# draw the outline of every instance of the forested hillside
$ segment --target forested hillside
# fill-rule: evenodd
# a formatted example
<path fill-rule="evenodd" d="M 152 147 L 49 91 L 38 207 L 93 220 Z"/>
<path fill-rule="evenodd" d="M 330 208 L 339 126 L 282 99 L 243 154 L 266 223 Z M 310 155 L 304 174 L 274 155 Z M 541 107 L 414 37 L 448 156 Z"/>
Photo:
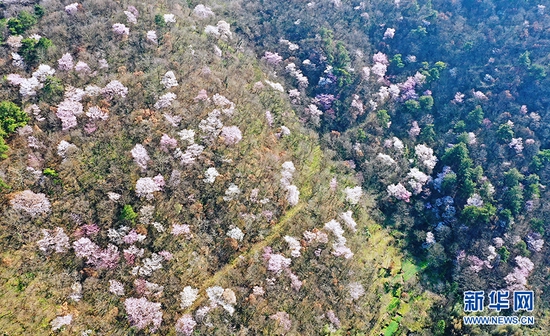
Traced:
<path fill-rule="evenodd" d="M 279 1 L 119 1 L 87 0 L 77 3 L 50 1 L 5 1 L 0 4 L 0 214 L 0 330 L 6 335 L 446 335 L 547 335 L 550 325 L 548 318 L 548 190 L 550 155 L 548 71 L 550 20 L 544 2 L 487 0 L 439 1 Z M 473 326 L 464 324 L 464 291 L 533 290 L 534 312 L 501 311 L 500 315 L 533 315 L 537 323 L 527 326 Z"/>
<path fill-rule="evenodd" d="M 550 18 L 545 4 L 528 1 L 335 1 L 306 2 L 246 1 L 240 3 L 248 10 L 238 16 L 243 33 L 256 43 L 257 55 L 279 72 L 286 72 L 287 81 L 300 90 L 301 98 L 292 101 L 304 124 L 320 132 L 323 147 L 336 152 L 336 158 L 356 170 L 364 188 L 370 191 L 378 202 L 371 214 L 398 239 L 401 247 L 421 265 L 426 265 L 422 279 L 423 285 L 446 298 L 445 305 L 433 311 L 434 326 L 440 319 L 447 321 L 445 332 L 458 334 L 492 332 L 532 333 L 547 328 L 544 311 L 548 309 L 546 292 L 548 280 L 546 239 L 548 210 L 546 205 L 548 176 L 548 51 Z M 451 316 L 461 318 L 463 292 L 469 290 L 502 290 L 534 290 L 540 317 L 535 328 L 467 328 Z M 275 53 L 281 56 L 279 62 L 273 62 Z M 233 7 L 227 12 L 240 12 Z"/>

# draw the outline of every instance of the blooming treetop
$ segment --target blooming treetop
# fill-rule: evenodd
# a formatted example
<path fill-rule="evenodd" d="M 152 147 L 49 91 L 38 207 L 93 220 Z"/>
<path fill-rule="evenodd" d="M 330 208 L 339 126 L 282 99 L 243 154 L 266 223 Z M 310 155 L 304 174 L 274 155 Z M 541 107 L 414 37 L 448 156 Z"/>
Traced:
<path fill-rule="evenodd" d="M 137 180 L 135 190 L 138 197 L 146 198 L 148 200 L 152 200 L 154 196 L 153 193 L 159 191 L 161 191 L 161 188 L 152 178 L 146 177 L 145 178 L 141 178 Z"/>
<path fill-rule="evenodd" d="M 50 324 L 52 327 L 52 331 L 55 331 L 66 325 L 70 325 L 72 321 L 73 316 L 71 314 L 67 314 L 69 315 L 61 316 L 57 317 L 50 322 Z"/>
<path fill-rule="evenodd" d="M 234 292 L 230 289 L 224 289 L 219 286 L 213 286 L 215 287 L 210 287 L 206 289 L 207 296 L 208 296 L 211 302 L 214 306 L 221 305 L 231 316 L 235 310 L 233 306 L 235 302 L 235 296 Z"/>
<path fill-rule="evenodd" d="M 198 4 L 195 8 L 194 7 L 193 14 L 200 19 L 206 19 L 212 16 L 215 16 L 214 12 L 210 9 L 212 8 L 206 6 L 202 4 Z"/>
<path fill-rule="evenodd" d="M 181 302 L 181 308 L 184 309 L 192 305 L 194 301 L 198 298 L 198 294 L 199 290 L 191 287 L 192 286 L 186 286 L 180 294 Z"/>
<path fill-rule="evenodd" d="M 128 36 L 129 34 L 129 28 L 124 25 L 124 24 L 119 23 L 115 23 L 112 27 L 112 31 L 117 35 L 122 36 Z"/>
<path fill-rule="evenodd" d="M 353 232 L 357 231 L 356 227 L 357 223 L 355 221 L 352 217 L 353 212 L 350 210 L 347 211 L 340 214 L 340 217 L 344 222 L 349 229 Z"/>
<path fill-rule="evenodd" d="M 170 13 L 171 14 L 164 14 L 163 16 L 165 23 L 175 23 L 176 21 L 175 15 Z"/>
<path fill-rule="evenodd" d="M 205 177 L 204 181 L 207 183 L 214 183 L 216 177 L 220 175 L 216 169 L 217 168 L 211 167 L 207 169 L 205 173 Z"/>
<path fill-rule="evenodd" d="M 353 282 L 348 285 L 348 287 L 349 293 L 353 300 L 356 300 L 363 296 L 365 292 L 363 285 L 357 282 Z"/>
<path fill-rule="evenodd" d="M 79 5 L 78 3 L 73 3 L 66 6 L 65 7 L 65 12 L 70 15 L 73 15 L 77 13 Z"/>
<path fill-rule="evenodd" d="M 222 20 L 218 22 L 217 26 L 207 25 L 204 30 L 206 34 L 212 35 L 223 40 L 231 39 L 232 35 L 232 33 L 230 30 L 230 24 L 225 21 Z"/>
<path fill-rule="evenodd" d="M 384 39 L 393 39 L 395 34 L 395 28 L 387 28 L 384 34 Z"/>
<path fill-rule="evenodd" d="M 264 60 L 269 64 L 275 66 L 279 64 L 283 59 L 278 53 L 274 53 L 267 51 L 265 51 L 264 56 L 261 58 Z"/>
<path fill-rule="evenodd" d="M 173 101 L 177 98 L 176 94 L 169 92 L 159 97 L 158 101 L 154 104 L 154 108 L 157 109 L 162 109 L 171 106 Z"/>
<path fill-rule="evenodd" d="M 178 82 L 173 71 L 168 71 L 163 77 L 161 80 L 161 84 L 167 89 L 171 88 L 172 87 L 178 86 Z"/>
<path fill-rule="evenodd" d="M 407 190 L 401 183 L 396 184 L 398 185 L 392 184 L 393 185 L 388 185 L 387 189 L 389 196 L 392 196 L 398 199 L 402 200 L 406 202 L 409 202 L 410 198 L 413 194 Z"/>
<path fill-rule="evenodd" d="M 124 303 L 128 319 L 132 325 L 139 329 L 144 329 L 150 324 L 154 325 L 151 331 L 155 330 L 161 325 L 162 319 L 161 303 L 156 303 L 148 301 L 146 298 L 127 298 Z"/>
<path fill-rule="evenodd" d="M 154 44 L 158 44 L 158 38 L 156 32 L 157 31 L 151 30 L 147 32 L 146 36 L 147 40 L 153 43 Z"/>
<path fill-rule="evenodd" d="M 302 247 L 301 246 L 300 242 L 294 237 L 289 236 L 285 236 L 284 239 L 288 244 L 291 251 L 291 256 L 297 258 L 295 257 L 300 257 L 301 255 L 300 251 Z"/>
<path fill-rule="evenodd" d="M 221 131 L 221 135 L 224 139 L 225 144 L 228 145 L 234 145 L 241 141 L 242 137 L 242 134 L 240 130 L 237 126 L 224 126 Z"/>
<path fill-rule="evenodd" d="M 177 320 L 175 327 L 176 332 L 179 333 L 183 334 L 185 336 L 191 336 L 193 332 L 194 328 L 197 324 L 197 323 L 190 314 L 185 314 Z"/>
<path fill-rule="evenodd" d="M 123 296 L 124 294 L 124 288 L 123 284 L 116 280 L 109 280 L 110 286 L 108 291 L 118 296 Z"/>
<path fill-rule="evenodd" d="M 136 163 L 142 170 L 146 170 L 147 168 L 147 164 L 150 160 L 150 158 L 146 150 L 143 145 L 139 144 L 136 144 L 134 148 L 132 149 L 131 153 L 133 158 Z"/>
<path fill-rule="evenodd" d="M 115 96 L 117 95 L 123 98 L 126 97 L 126 96 L 128 92 L 128 88 L 126 87 L 120 82 L 116 80 L 113 80 L 107 84 L 101 91 L 101 92 L 107 99 L 111 99 Z"/>
<path fill-rule="evenodd" d="M 292 323 L 290 319 L 290 317 L 288 313 L 284 312 L 278 312 L 270 316 L 270 319 L 275 320 L 283 330 L 287 332 L 290 331 Z"/>
<path fill-rule="evenodd" d="M 415 146 L 415 153 L 420 163 L 429 170 L 431 171 L 435 166 L 438 160 L 436 156 L 432 154 L 434 150 L 422 144 L 420 144 Z"/>
<path fill-rule="evenodd" d="M 233 228 L 227 232 L 227 236 L 234 239 L 238 241 L 242 241 L 244 237 L 244 233 L 237 227 L 235 227 Z"/>
<path fill-rule="evenodd" d="M 50 210 L 50 203 L 45 194 L 41 193 L 35 193 L 30 190 L 26 190 L 16 194 L 11 200 L 10 203 L 14 210 L 21 210 L 27 212 L 31 217 L 35 217 L 38 215 L 48 213 Z"/>
<path fill-rule="evenodd" d="M 64 228 L 57 227 L 55 230 L 55 234 L 51 235 L 49 230 L 42 229 L 44 238 L 36 242 L 40 250 L 46 254 L 49 254 L 54 251 L 57 253 L 63 253 L 67 251 L 70 246 L 69 243 L 69 238 L 62 229 Z"/>
<path fill-rule="evenodd" d="M 346 199 L 350 204 L 355 205 L 358 203 L 362 195 L 362 190 L 360 186 L 357 186 L 353 188 L 346 187 L 344 190 L 345 196 L 346 194 Z"/>

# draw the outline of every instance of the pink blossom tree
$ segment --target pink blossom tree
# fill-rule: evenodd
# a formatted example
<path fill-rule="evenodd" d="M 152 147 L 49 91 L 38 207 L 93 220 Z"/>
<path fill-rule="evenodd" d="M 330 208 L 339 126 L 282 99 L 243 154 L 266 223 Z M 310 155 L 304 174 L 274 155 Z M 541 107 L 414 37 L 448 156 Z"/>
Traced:
<path fill-rule="evenodd" d="M 50 203 L 45 194 L 41 193 L 35 193 L 30 190 L 26 190 L 16 194 L 11 200 L 10 203 L 13 209 L 23 211 L 27 213 L 32 217 L 36 217 L 36 216 L 50 212 Z"/>
<path fill-rule="evenodd" d="M 200 19 L 206 19 L 212 16 L 215 16 L 214 12 L 212 11 L 210 7 L 208 7 L 202 4 L 200 4 L 196 6 L 193 11 L 193 15 Z"/>
<path fill-rule="evenodd" d="M 401 183 L 397 183 L 399 184 L 393 184 L 388 186 L 387 189 L 388 195 L 404 201 L 409 203 L 410 198 L 413 194 L 407 190 Z"/>
<path fill-rule="evenodd" d="M 145 328 L 152 323 L 151 331 L 153 332 L 161 326 L 163 314 L 161 308 L 161 304 L 149 301 L 145 298 L 127 298 L 124 303 L 129 322 L 134 326 L 140 330 Z"/>
<path fill-rule="evenodd" d="M 133 158 L 136 163 L 142 170 L 146 170 L 147 169 L 147 165 L 150 160 L 150 157 L 149 157 L 147 152 L 143 145 L 139 144 L 136 144 L 134 148 L 132 149 L 131 153 Z"/>
<path fill-rule="evenodd" d="M 177 320 L 175 327 L 176 332 L 185 336 L 191 336 L 195 327 L 197 324 L 196 322 L 190 314 L 185 314 Z"/>
<path fill-rule="evenodd" d="M 281 56 L 276 53 L 271 53 L 273 52 L 266 51 L 263 57 L 261 58 L 264 60 L 269 64 L 273 66 L 275 66 L 279 64 L 283 59 Z"/>
<path fill-rule="evenodd" d="M 116 34 L 114 35 L 123 36 L 128 36 L 129 34 L 129 28 L 127 27 L 123 24 L 119 23 L 115 23 L 112 27 L 112 31 Z"/>
<path fill-rule="evenodd" d="M 282 329 L 286 332 L 290 331 L 292 324 L 289 314 L 285 312 L 278 312 L 270 316 L 270 319 L 275 320 Z"/>
<path fill-rule="evenodd" d="M 70 246 L 69 243 L 69 238 L 64 232 L 63 228 L 57 227 L 54 234 L 52 235 L 49 230 L 42 229 L 44 237 L 40 240 L 36 242 L 40 250 L 46 254 L 50 254 L 51 252 L 62 253 L 66 252 Z"/>
<path fill-rule="evenodd" d="M 151 178 L 147 177 L 143 178 L 140 178 L 136 183 L 135 191 L 137 196 L 140 197 L 145 198 L 148 200 L 152 200 L 154 196 L 154 192 L 161 191 L 161 187 Z"/>
<path fill-rule="evenodd" d="M 73 3 L 66 6 L 65 7 L 65 11 L 68 15 L 72 15 L 76 14 L 78 10 L 80 5 L 77 3 Z"/>
<path fill-rule="evenodd" d="M 113 80 L 107 84 L 101 91 L 102 94 L 108 99 L 113 99 L 115 96 L 119 96 L 123 98 L 128 94 L 128 88 L 126 87 L 120 82 L 116 80 Z"/>
<path fill-rule="evenodd" d="M 242 139 L 242 134 L 240 130 L 237 126 L 224 126 L 221 131 L 221 135 L 224 139 L 225 144 L 228 145 L 234 145 L 241 141 Z"/>

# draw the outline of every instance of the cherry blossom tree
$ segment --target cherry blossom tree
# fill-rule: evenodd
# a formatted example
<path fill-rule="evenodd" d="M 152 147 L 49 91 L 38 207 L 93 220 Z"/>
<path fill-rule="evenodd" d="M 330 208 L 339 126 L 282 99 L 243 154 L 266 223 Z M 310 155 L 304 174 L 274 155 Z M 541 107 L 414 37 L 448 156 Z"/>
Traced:
<path fill-rule="evenodd" d="M 383 39 L 393 39 L 395 34 L 396 29 L 394 28 L 387 28 L 384 34 Z"/>
<path fill-rule="evenodd" d="M 30 190 L 26 190 L 16 194 L 10 201 L 11 206 L 15 210 L 20 210 L 28 213 L 31 217 L 35 217 L 41 214 L 44 214 L 50 212 L 50 203 L 45 194 L 41 193 L 35 193 Z"/>
<path fill-rule="evenodd" d="M 185 336 L 191 336 L 195 327 L 197 324 L 196 322 L 190 314 L 185 314 L 177 320 L 175 327 L 176 332 Z"/>
<path fill-rule="evenodd" d="M 136 163 L 142 170 L 146 170 L 147 169 L 147 165 L 150 160 L 150 158 L 146 150 L 143 145 L 139 144 L 136 144 L 134 148 L 132 149 L 131 153 L 133 158 Z"/>
<path fill-rule="evenodd" d="M 242 241 L 244 237 L 244 232 L 243 234 L 242 230 L 237 227 L 234 227 L 226 233 L 227 236 L 236 240 L 240 242 L 241 241 Z"/>
<path fill-rule="evenodd" d="M 292 322 L 288 313 L 284 312 L 278 312 L 270 316 L 270 319 L 275 320 L 282 329 L 286 332 L 290 331 L 292 324 Z"/>
<path fill-rule="evenodd" d="M 123 284 L 116 280 L 109 280 L 110 287 L 109 288 L 109 292 L 110 292 L 118 296 L 123 296 L 124 294 L 125 293 Z"/>
<path fill-rule="evenodd" d="M 169 89 L 169 88 L 178 86 L 178 82 L 173 71 L 169 71 L 168 70 L 161 80 L 161 84 L 166 88 L 164 89 Z"/>
<path fill-rule="evenodd" d="M 396 184 L 388 185 L 387 189 L 388 195 L 404 201 L 409 203 L 410 198 L 413 194 L 407 190 L 401 183 Z"/>
<path fill-rule="evenodd" d="M 72 15 L 76 14 L 78 10 L 80 5 L 77 3 L 73 3 L 66 6 L 65 7 L 65 12 L 70 15 Z"/>
<path fill-rule="evenodd" d="M 101 91 L 102 94 L 108 99 L 112 99 L 117 95 L 123 98 L 126 97 L 126 96 L 128 92 L 128 88 L 126 87 L 120 82 L 116 80 L 113 80 L 107 84 Z"/>
<path fill-rule="evenodd" d="M 176 19 L 174 14 L 168 13 L 170 14 L 164 14 L 163 16 L 165 23 L 176 23 Z"/>
<path fill-rule="evenodd" d="M 169 92 L 159 97 L 159 98 L 155 104 L 154 103 L 154 108 L 157 109 L 162 109 L 171 106 L 173 101 L 177 98 L 176 94 Z"/>
<path fill-rule="evenodd" d="M 207 183 L 214 183 L 216 177 L 220 175 L 216 169 L 217 168 L 211 167 L 207 169 L 205 173 L 205 177 L 204 181 Z"/>
<path fill-rule="evenodd" d="M 194 9 L 193 12 L 194 16 L 195 16 L 200 19 L 206 19 L 212 16 L 215 16 L 214 12 L 212 11 L 210 7 L 208 7 L 202 4 L 198 4 Z"/>
<path fill-rule="evenodd" d="M 287 188 L 287 198 L 286 196 L 287 201 L 290 206 L 294 206 L 298 204 L 299 200 L 299 197 L 300 193 L 296 185 L 289 185 L 285 188 Z"/>
<path fill-rule="evenodd" d="M 141 178 L 137 180 L 135 190 L 137 196 L 140 197 L 145 198 L 148 200 L 152 200 L 154 196 L 154 192 L 161 191 L 161 187 L 151 178 L 147 177 L 143 178 Z"/>
<path fill-rule="evenodd" d="M 261 58 L 264 60 L 269 64 L 273 66 L 275 66 L 279 64 L 283 59 L 279 54 L 266 51 L 263 57 Z"/>
<path fill-rule="evenodd" d="M 124 302 L 125 307 L 129 322 L 134 326 L 139 329 L 143 329 L 152 324 L 151 332 L 159 328 L 162 322 L 162 318 L 163 314 L 161 308 L 161 303 L 150 302 L 145 298 L 127 298 Z"/>
<path fill-rule="evenodd" d="M 133 24 L 137 24 L 137 15 L 133 13 L 134 12 L 127 10 L 129 11 L 124 11 L 124 13 L 126 16 L 129 23 Z M 135 10 L 135 7 L 134 8 Z M 137 10 L 136 11 L 137 13 Z"/>
<path fill-rule="evenodd" d="M 364 288 L 362 284 L 357 282 L 350 282 L 348 286 L 349 293 L 352 299 L 355 300 L 359 299 L 359 298 L 365 294 L 365 292 Z"/>
<path fill-rule="evenodd" d="M 107 111 L 103 110 L 97 106 L 93 106 L 88 109 L 88 112 L 86 112 L 86 116 L 92 120 L 101 120 L 106 121 L 109 117 L 109 115 Z"/>
<path fill-rule="evenodd" d="M 357 231 L 356 227 L 357 223 L 355 221 L 352 217 L 353 212 L 350 210 L 347 211 L 340 214 L 340 217 L 344 222 L 349 229 L 353 232 Z"/>
<path fill-rule="evenodd" d="M 430 148 L 422 144 L 420 144 L 415 146 L 415 152 L 416 156 L 420 163 L 430 171 L 434 168 L 438 160 L 437 158 L 433 153 L 433 149 Z"/>
<path fill-rule="evenodd" d="M 112 30 L 116 35 L 121 36 L 128 36 L 129 34 L 129 28 L 127 27 L 123 24 L 119 23 L 115 23 L 112 27 Z"/>
<path fill-rule="evenodd" d="M 91 69 L 87 63 L 80 61 L 78 61 L 74 68 L 75 71 L 79 73 L 87 74 L 92 72 Z"/>
<path fill-rule="evenodd" d="M 346 199 L 350 204 L 355 205 L 358 203 L 362 195 L 362 190 L 360 186 L 353 187 L 355 188 L 346 187 L 344 190 L 345 196 L 346 194 Z"/>
<path fill-rule="evenodd" d="M 158 44 L 158 38 L 156 32 L 157 31 L 151 30 L 147 32 L 146 36 L 147 40 L 153 43 L 154 44 Z"/>
<path fill-rule="evenodd" d="M 195 301 L 198 297 L 198 294 L 199 290 L 191 287 L 192 286 L 186 286 L 180 294 L 181 304 L 181 308 L 184 309 L 191 306 Z"/>
<path fill-rule="evenodd" d="M 241 141 L 242 139 L 242 134 L 240 130 L 237 126 L 224 126 L 221 131 L 221 135 L 224 139 L 225 144 L 228 145 L 234 145 Z"/>
<path fill-rule="evenodd" d="M 267 269 L 272 272 L 276 274 L 280 274 L 283 270 L 289 267 L 290 267 L 291 262 L 292 262 L 290 258 L 287 258 L 280 254 L 269 254 L 268 259 Z M 265 259 L 265 255 L 264 253 L 264 257 Z"/>
<path fill-rule="evenodd" d="M 283 238 L 287 244 L 288 244 L 291 251 L 291 256 L 296 258 L 301 256 L 300 250 L 302 249 L 300 242 L 294 237 L 288 236 L 288 235 Z"/>
<path fill-rule="evenodd" d="M 215 306 L 220 305 L 231 315 L 233 314 L 235 310 L 233 306 L 236 302 L 236 298 L 234 292 L 230 289 L 224 289 L 219 286 L 213 286 L 215 287 L 210 287 L 206 289 L 207 295 L 211 303 Z"/>
<path fill-rule="evenodd" d="M 67 314 L 69 315 L 61 316 L 57 317 L 50 322 L 50 324 L 52 327 L 52 331 L 55 331 L 61 328 L 66 325 L 70 325 L 72 322 L 73 317 L 72 314 Z"/>
<path fill-rule="evenodd" d="M 62 253 L 66 253 L 70 246 L 69 242 L 69 238 L 64 232 L 63 228 L 57 227 L 54 234 L 52 235 L 49 230 L 42 229 L 42 231 L 44 238 L 36 242 L 40 250 L 46 254 L 50 254 L 51 252 Z"/>
<path fill-rule="evenodd" d="M 109 244 L 107 248 L 102 249 L 88 238 L 84 237 L 72 243 L 73 248 L 77 257 L 86 258 L 87 263 L 99 269 L 105 268 L 110 269 L 116 267 L 118 263 L 120 255 L 116 246 Z"/>

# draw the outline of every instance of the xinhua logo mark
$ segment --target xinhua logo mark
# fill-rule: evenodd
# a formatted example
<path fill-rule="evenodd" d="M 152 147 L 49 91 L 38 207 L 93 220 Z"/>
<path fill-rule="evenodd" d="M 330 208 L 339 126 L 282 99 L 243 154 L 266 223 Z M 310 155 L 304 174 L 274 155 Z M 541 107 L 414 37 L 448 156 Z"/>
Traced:
<path fill-rule="evenodd" d="M 464 294 L 464 312 L 483 312 L 485 305 L 485 291 L 466 291 Z M 534 291 L 513 291 L 513 312 L 523 311 L 532 312 L 534 308 Z M 487 306 L 488 309 L 498 311 L 510 309 L 510 291 L 503 290 L 501 291 L 491 291 L 488 295 L 489 303 Z"/>

